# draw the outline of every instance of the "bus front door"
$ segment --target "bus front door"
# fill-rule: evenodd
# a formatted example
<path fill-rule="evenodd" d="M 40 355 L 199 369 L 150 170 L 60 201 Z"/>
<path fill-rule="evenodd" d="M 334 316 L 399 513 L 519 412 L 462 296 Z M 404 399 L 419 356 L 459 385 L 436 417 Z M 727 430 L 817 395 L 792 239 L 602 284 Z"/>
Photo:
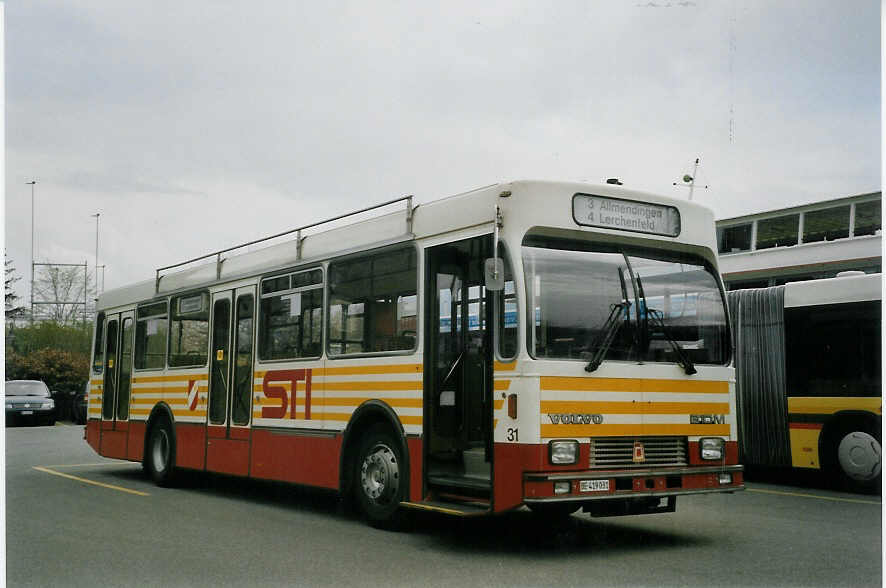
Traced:
<path fill-rule="evenodd" d="M 486 497 L 490 488 L 492 412 L 491 405 L 492 369 L 491 336 L 487 331 L 486 308 L 486 291 L 483 285 L 483 262 L 490 252 L 492 238 L 485 236 L 434 247 L 427 251 L 427 285 L 426 340 L 425 431 L 429 486 L 440 490 Z"/>
<path fill-rule="evenodd" d="M 105 365 L 103 379 L 102 412 L 100 447 L 99 453 L 104 456 L 121 459 L 127 459 L 127 447 L 129 422 L 129 407 L 131 386 L 133 337 L 133 312 L 110 314 L 107 319 L 105 345 Z"/>
<path fill-rule="evenodd" d="M 249 475 L 250 445 L 253 380 L 253 354 L 255 299 L 254 286 L 212 294 L 211 342 L 206 460 L 206 470 L 242 476 Z"/>

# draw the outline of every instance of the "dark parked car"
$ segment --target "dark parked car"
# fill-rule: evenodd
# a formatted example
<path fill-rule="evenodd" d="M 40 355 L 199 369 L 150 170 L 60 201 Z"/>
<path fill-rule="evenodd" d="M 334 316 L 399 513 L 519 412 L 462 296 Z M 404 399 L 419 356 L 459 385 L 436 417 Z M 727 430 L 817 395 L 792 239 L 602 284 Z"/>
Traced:
<path fill-rule="evenodd" d="M 54 425 L 56 418 L 55 403 L 46 384 L 38 380 L 12 380 L 5 382 L 4 394 L 5 398 L 6 424 L 9 425 L 15 422 L 33 422 L 39 424 Z"/>
<path fill-rule="evenodd" d="M 85 424 L 87 419 L 87 405 L 89 389 L 89 382 L 87 381 L 84 392 L 78 394 L 74 397 L 72 405 L 72 420 L 78 424 Z"/>

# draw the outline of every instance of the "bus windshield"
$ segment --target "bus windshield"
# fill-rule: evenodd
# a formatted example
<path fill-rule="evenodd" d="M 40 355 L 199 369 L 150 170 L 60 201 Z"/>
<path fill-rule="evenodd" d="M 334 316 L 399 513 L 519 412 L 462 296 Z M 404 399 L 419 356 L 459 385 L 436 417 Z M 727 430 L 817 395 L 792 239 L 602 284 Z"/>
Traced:
<path fill-rule="evenodd" d="M 730 348 L 724 300 L 713 268 L 697 256 L 685 253 L 528 235 L 524 241 L 522 251 L 530 313 L 530 353 L 537 358 L 584 360 L 593 362 L 595 355 L 606 360 L 677 363 L 724 364 L 729 360 Z"/>

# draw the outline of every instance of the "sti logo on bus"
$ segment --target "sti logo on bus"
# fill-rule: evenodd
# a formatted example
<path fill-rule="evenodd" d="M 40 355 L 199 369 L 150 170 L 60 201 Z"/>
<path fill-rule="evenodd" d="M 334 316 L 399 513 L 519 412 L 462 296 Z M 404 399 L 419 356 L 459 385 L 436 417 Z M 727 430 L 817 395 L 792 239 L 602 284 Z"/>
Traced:
<path fill-rule="evenodd" d="M 293 370 L 273 370 L 266 373 L 262 382 L 262 390 L 266 398 L 278 400 L 278 406 L 262 406 L 262 418 L 285 418 L 288 410 L 291 419 L 298 419 L 296 410 L 297 388 L 297 382 L 303 382 L 304 396 L 304 419 L 311 420 L 311 395 L 312 369 L 295 369 Z M 283 384 L 289 384 L 288 390 Z"/>
<path fill-rule="evenodd" d="M 690 424 L 702 425 L 713 424 L 725 424 L 725 415 L 702 414 L 694 415 L 690 415 Z"/>
<path fill-rule="evenodd" d="M 555 425 L 560 424 L 602 424 L 603 420 L 603 416 L 600 414 L 549 414 L 550 422 Z"/>

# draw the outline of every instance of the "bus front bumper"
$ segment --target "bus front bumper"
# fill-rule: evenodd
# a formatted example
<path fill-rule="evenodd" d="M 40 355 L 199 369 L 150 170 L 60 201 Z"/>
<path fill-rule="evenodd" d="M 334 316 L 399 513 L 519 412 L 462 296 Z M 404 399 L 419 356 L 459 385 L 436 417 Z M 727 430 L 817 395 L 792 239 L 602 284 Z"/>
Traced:
<path fill-rule="evenodd" d="M 622 470 L 590 470 L 575 472 L 541 473 L 523 473 L 524 503 L 531 504 L 570 502 L 579 503 L 617 499 L 654 499 L 683 495 L 718 492 L 731 492 L 744 490 L 743 473 L 744 467 L 739 465 L 708 466 Z"/>

